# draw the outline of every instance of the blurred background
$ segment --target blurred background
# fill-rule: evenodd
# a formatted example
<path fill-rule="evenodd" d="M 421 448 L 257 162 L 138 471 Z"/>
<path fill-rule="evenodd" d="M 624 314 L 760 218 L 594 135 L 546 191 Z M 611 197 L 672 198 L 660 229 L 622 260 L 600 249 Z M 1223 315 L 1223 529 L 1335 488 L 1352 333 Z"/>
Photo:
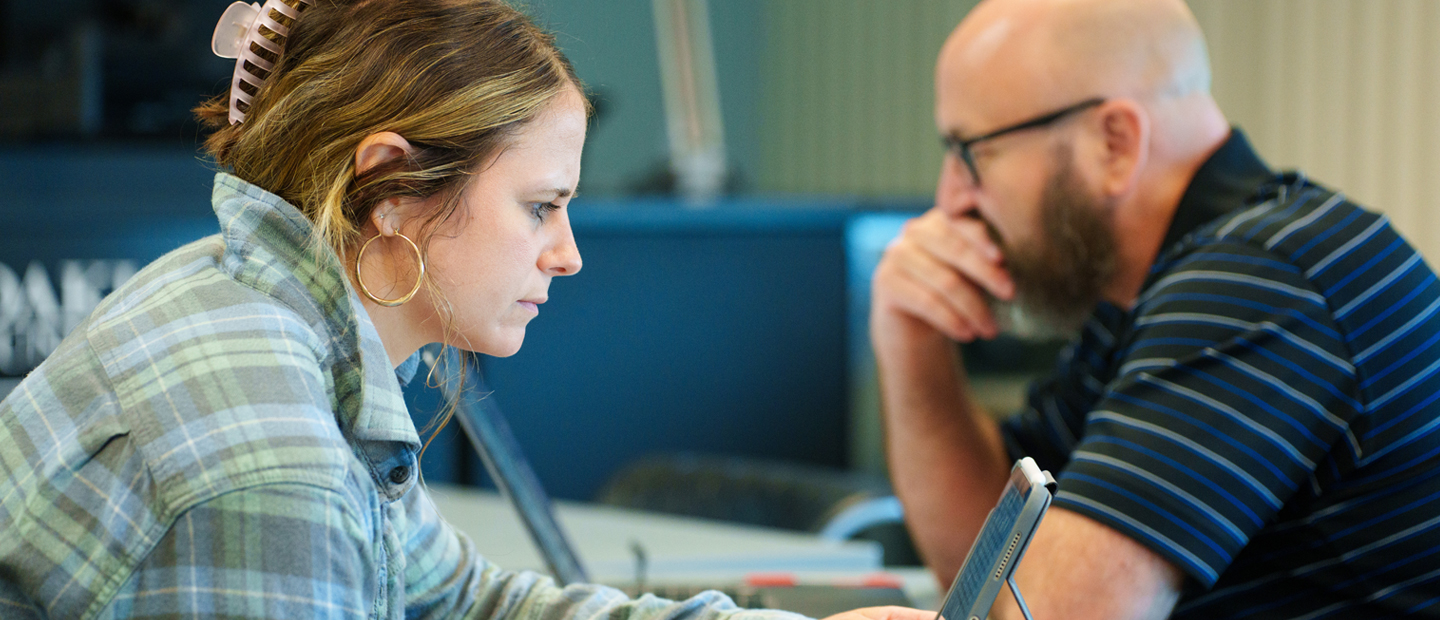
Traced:
<path fill-rule="evenodd" d="M 572 218 L 586 267 L 581 277 L 558 280 L 522 351 L 512 358 L 483 360 L 486 374 L 542 481 L 554 496 L 575 499 L 638 497 L 637 483 L 663 484 L 655 471 L 710 471 L 721 484 L 762 484 L 765 471 L 883 495 L 884 467 L 873 367 L 865 335 L 870 269 L 901 222 L 928 207 L 942 156 L 931 120 L 932 64 L 942 40 L 975 2 L 956 0 L 532 0 L 521 5 L 540 23 L 554 30 L 596 103 Z M 196 150 L 203 136 L 188 112 L 195 104 L 228 88 L 233 62 L 212 56 L 208 40 L 226 0 L 0 0 L 0 235 L 0 395 L 7 391 L 112 287 L 158 255 L 218 229 L 208 203 L 213 168 Z M 1274 167 L 1297 169 L 1388 215 L 1427 256 L 1440 251 L 1435 210 L 1440 144 L 1440 3 L 1429 0 L 1190 0 L 1211 44 L 1216 98 Z M 1026 379 L 1049 363 L 1059 346 L 1003 340 L 967 348 L 984 399 L 1000 412 L 1017 406 Z M 718 517 L 807 527 L 805 519 L 778 517 L 773 505 L 797 494 L 782 485 L 748 503 L 713 487 L 686 500 Z M 427 480 L 485 484 L 483 471 L 454 424 L 441 432 L 422 462 Z M 417 382 L 407 393 L 418 428 L 424 428 L 439 405 L 438 394 Z M 700 77 L 677 86 L 675 59 L 686 48 Z"/>

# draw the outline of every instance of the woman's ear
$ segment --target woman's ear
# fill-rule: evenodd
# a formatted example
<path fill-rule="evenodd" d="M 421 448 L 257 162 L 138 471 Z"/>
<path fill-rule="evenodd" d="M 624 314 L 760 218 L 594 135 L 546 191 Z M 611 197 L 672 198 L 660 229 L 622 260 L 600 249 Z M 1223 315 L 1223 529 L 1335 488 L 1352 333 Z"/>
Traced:
<path fill-rule="evenodd" d="M 357 176 L 396 158 L 408 156 L 413 152 L 413 147 L 401 136 L 393 132 L 380 132 L 365 137 L 357 147 L 355 155 L 355 168 Z M 394 236 L 401 226 L 400 199 L 392 198 L 381 202 L 372 211 L 370 217 L 371 222 L 379 233 L 386 236 Z"/>
<path fill-rule="evenodd" d="M 365 137 L 356 149 L 355 158 L 355 168 L 357 176 L 363 174 L 376 166 L 392 160 L 398 157 L 407 156 L 415 150 L 402 136 L 393 132 L 380 132 Z"/>
<path fill-rule="evenodd" d="M 401 224 L 398 206 L 398 199 L 391 198 L 384 201 L 378 205 L 372 210 L 370 219 L 379 234 L 389 237 L 397 233 Z"/>
<path fill-rule="evenodd" d="M 1108 196 L 1121 196 L 1135 189 L 1148 158 L 1148 145 L 1150 137 L 1149 117 L 1144 109 L 1136 102 L 1123 99 L 1107 101 L 1098 111 L 1103 143 L 1103 172 L 1102 191 Z"/>

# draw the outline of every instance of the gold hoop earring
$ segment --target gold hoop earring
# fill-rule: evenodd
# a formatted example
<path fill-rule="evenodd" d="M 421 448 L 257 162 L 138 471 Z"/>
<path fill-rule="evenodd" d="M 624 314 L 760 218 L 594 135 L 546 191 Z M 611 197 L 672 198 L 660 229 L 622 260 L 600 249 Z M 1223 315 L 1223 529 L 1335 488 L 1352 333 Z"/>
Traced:
<path fill-rule="evenodd" d="M 378 233 L 367 241 L 362 247 L 357 255 L 356 262 L 356 279 L 363 294 L 372 301 L 382 306 L 389 307 L 399 306 L 408 301 L 418 292 L 423 281 L 425 270 L 425 264 L 421 253 L 417 245 L 408 237 L 396 231 L 396 235 L 407 242 L 415 253 L 419 267 L 419 274 L 415 284 L 410 291 L 401 297 L 392 300 L 382 299 L 371 292 L 364 282 L 361 273 L 361 268 L 364 253 L 371 243 L 382 236 Z"/>

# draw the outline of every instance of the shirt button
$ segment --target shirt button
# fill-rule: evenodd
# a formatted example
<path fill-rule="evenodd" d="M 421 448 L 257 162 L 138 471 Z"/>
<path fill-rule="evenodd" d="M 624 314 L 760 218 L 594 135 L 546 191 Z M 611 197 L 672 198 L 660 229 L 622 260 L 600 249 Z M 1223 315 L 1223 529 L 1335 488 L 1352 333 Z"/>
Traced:
<path fill-rule="evenodd" d="M 410 467 L 402 465 L 396 467 L 389 472 L 389 479 L 393 484 L 402 485 L 408 481 L 410 474 Z"/>

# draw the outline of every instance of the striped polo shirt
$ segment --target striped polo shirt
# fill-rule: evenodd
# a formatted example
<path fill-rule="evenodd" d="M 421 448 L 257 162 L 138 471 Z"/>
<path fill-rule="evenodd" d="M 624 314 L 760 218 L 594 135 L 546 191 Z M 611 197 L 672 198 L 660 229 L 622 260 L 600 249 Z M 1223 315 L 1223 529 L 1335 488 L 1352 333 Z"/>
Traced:
<path fill-rule="evenodd" d="M 1089 516 L 1131 537 L 1171 561 L 1191 577 L 1174 618 L 1317 618 L 1440 617 L 1440 357 L 1440 288 L 1431 269 L 1383 216 L 1363 209 L 1295 173 L 1272 175 L 1238 131 L 1200 168 L 1183 198 L 1162 248 L 1133 309 L 1100 305 L 1077 341 L 1062 354 L 1054 374 L 1032 386 L 1026 408 L 1004 425 L 1012 456 L 1028 455 L 1060 475 L 1055 505 Z"/>

